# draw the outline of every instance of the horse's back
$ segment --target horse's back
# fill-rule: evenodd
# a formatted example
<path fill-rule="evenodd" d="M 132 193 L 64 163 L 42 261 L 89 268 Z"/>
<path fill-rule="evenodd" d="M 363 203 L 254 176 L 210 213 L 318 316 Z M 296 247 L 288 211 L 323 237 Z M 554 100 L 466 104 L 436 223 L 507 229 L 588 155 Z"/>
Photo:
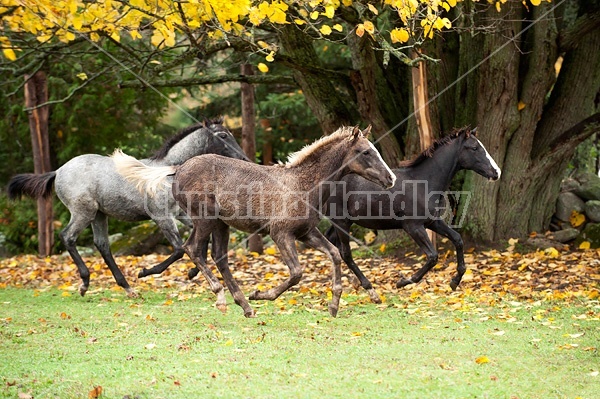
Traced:
<path fill-rule="evenodd" d="M 111 158 L 96 154 L 85 154 L 72 159 L 58 169 L 55 184 L 55 188 L 58 198 L 73 212 L 84 212 L 91 213 L 99 210 L 108 215 L 123 220 L 143 220 L 148 218 L 144 208 L 144 199 L 134 186 L 123 179 L 117 172 Z"/>

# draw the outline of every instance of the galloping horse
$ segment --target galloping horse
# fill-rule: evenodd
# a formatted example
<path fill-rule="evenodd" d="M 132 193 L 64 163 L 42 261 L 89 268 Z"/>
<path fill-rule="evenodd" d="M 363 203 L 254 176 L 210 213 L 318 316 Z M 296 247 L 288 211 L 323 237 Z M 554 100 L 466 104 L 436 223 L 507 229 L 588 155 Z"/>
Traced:
<path fill-rule="evenodd" d="M 332 227 L 325 233 L 329 240 L 337 246 L 345 262 L 360 281 L 361 286 L 368 292 L 373 302 L 380 303 L 380 298 L 352 258 L 349 242 L 349 231 L 353 223 L 375 230 L 404 229 L 426 254 L 428 260 L 411 278 L 398 281 L 398 288 L 420 281 L 426 273 L 437 264 L 438 254 L 426 232 L 426 227 L 447 238 L 454 244 L 457 254 L 457 273 L 450 284 L 453 291 L 457 288 L 466 270 L 461 236 L 441 218 L 439 212 L 444 206 L 444 193 L 448 188 L 454 175 L 461 169 L 471 170 L 491 180 L 499 179 L 501 171 L 483 145 L 476 137 L 476 129 L 462 128 L 437 141 L 412 161 L 402 162 L 400 168 L 394 170 L 396 177 L 396 185 L 390 189 L 384 190 L 357 175 L 349 175 L 343 178 L 333 191 L 327 203 L 327 215 L 332 221 Z"/>
<path fill-rule="evenodd" d="M 139 191 L 116 172 L 112 158 L 91 153 L 73 158 L 55 171 L 44 174 L 22 174 L 14 176 L 9 183 L 8 194 L 12 200 L 25 195 L 35 198 L 51 196 L 53 182 L 58 197 L 69 210 L 71 217 L 67 226 L 61 231 L 60 236 L 78 269 L 82 282 L 78 291 L 83 297 L 88 289 L 90 276 L 89 270 L 77 250 L 76 241 L 80 233 L 91 224 L 93 229 L 94 243 L 111 271 L 118 285 L 124 288 L 129 296 L 137 296 L 136 292 L 130 287 L 111 254 L 108 237 L 108 217 L 129 221 L 154 220 L 173 247 L 174 251 L 167 259 L 149 270 L 144 269 L 139 273 L 139 277 L 162 272 L 171 264 L 183 256 L 182 240 L 177 229 L 176 217 L 185 220 L 174 200 L 170 190 L 159 191 L 151 198 L 141 195 Z M 222 125 L 222 120 L 210 120 L 188 127 L 166 141 L 153 157 L 140 161 L 145 164 L 159 166 L 178 165 L 199 154 L 214 153 L 247 161 L 247 158 L 229 130 Z"/>
<path fill-rule="evenodd" d="M 248 232 L 270 233 L 290 271 L 290 277 L 280 285 L 263 292 L 256 291 L 249 298 L 273 300 L 300 281 L 303 271 L 296 252 L 295 239 L 329 255 L 332 261 L 332 287 L 333 297 L 328 310 L 333 317 L 337 314 L 342 289 L 341 280 L 341 258 L 337 249 L 316 229 L 321 215 L 319 210 L 329 195 L 329 181 L 337 181 L 349 173 L 356 173 L 380 186 L 392 187 L 396 178 L 367 137 L 371 127 L 361 132 L 359 128 L 343 127 L 289 157 L 285 165 L 263 166 L 213 155 L 203 155 L 191 159 L 179 167 L 149 167 L 122 153 L 113 154 L 117 171 L 149 195 L 163 185 L 166 177 L 174 173 L 172 186 L 173 194 L 179 205 L 192 218 L 193 230 L 183 248 L 206 278 L 217 297 L 216 307 L 223 311 L 227 310 L 223 287 L 206 265 L 206 257 L 202 248 L 212 232 L 212 256 L 235 302 L 243 308 L 246 317 L 254 317 L 254 312 L 231 274 L 227 259 L 227 247 L 229 239 L 229 226 Z"/>

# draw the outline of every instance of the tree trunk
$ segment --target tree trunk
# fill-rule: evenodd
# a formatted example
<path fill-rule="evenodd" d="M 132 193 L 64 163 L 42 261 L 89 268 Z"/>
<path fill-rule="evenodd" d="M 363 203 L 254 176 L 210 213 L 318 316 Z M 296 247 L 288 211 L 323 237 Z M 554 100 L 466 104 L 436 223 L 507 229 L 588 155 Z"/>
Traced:
<path fill-rule="evenodd" d="M 25 105 L 28 110 L 29 123 L 32 143 L 32 148 L 34 164 L 34 172 L 40 174 L 51 172 L 49 139 L 48 138 L 48 128 L 49 110 L 48 106 L 38 106 L 48 101 L 47 77 L 43 71 L 38 71 L 33 76 L 25 75 Z M 52 196 L 46 199 L 42 198 L 37 200 L 38 216 L 38 249 L 40 256 L 50 256 L 54 242 L 53 223 Z"/>
<path fill-rule="evenodd" d="M 356 35 L 351 35 L 346 39 L 352 55 L 352 61 L 354 70 L 351 74 L 351 81 L 356 93 L 358 108 L 360 114 L 363 120 L 369 121 L 373 126 L 373 135 L 380 146 L 382 156 L 385 162 L 391 167 L 397 167 L 403 156 L 401 149 L 395 137 L 385 119 L 381 111 L 380 103 L 378 95 L 377 83 L 378 79 L 383 80 L 384 78 L 376 59 L 372 39 L 366 35 L 359 37 Z"/>
<path fill-rule="evenodd" d="M 293 76 L 300 86 L 308 104 L 319 122 L 325 134 L 332 133 L 343 125 L 352 125 L 355 120 L 351 111 L 348 106 L 349 102 L 344 100 L 329 77 L 315 71 L 321 65 L 312 65 L 319 59 L 313 46 L 313 40 L 292 24 L 283 27 L 280 31 L 280 35 L 283 52 L 295 62 L 289 66 L 294 68 Z"/>
<path fill-rule="evenodd" d="M 464 186 L 474 194 L 468 208 L 466 220 L 469 232 L 474 238 L 492 241 L 514 237 L 523 237 L 534 231 L 544 231 L 548 228 L 563 175 L 578 143 L 600 129 L 595 117 L 587 119 L 594 111 L 594 100 L 600 85 L 600 29 L 586 31 L 571 48 L 562 50 L 559 46 L 561 36 L 557 29 L 556 15 L 551 14 L 541 19 L 518 39 L 515 35 L 528 25 L 521 22 L 523 9 L 519 3 L 501 7 L 507 17 L 497 34 L 485 36 L 480 57 L 484 61 L 478 69 L 477 102 L 477 120 L 481 140 L 503 171 L 501 179 L 493 184 L 471 173 Z M 538 19 L 553 6 L 544 4 L 531 9 L 530 19 Z M 565 61 L 557 79 L 553 67 L 559 54 L 564 51 Z M 514 38 L 514 42 L 505 46 L 507 38 Z"/>
<path fill-rule="evenodd" d="M 242 122 L 242 148 L 248 158 L 255 163 L 256 155 L 255 130 L 255 102 L 254 87 L 250 83 L 241 82 Z M 248 249 L 252 252 L 263 253 L 263 249 L 262 238 L 260 234 L 254 233 L 248 237 Z M 250 64 L 241 64 L 241 75 L 253 75 L 252 67 Z"/>

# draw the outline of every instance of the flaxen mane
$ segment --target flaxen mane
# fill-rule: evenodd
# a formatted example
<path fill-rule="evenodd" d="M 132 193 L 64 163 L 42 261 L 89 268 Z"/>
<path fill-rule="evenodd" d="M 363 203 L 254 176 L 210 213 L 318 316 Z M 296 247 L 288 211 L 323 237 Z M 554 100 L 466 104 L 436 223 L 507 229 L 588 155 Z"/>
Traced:
<path fill-rule="evenodd" d="M 223 119 L 224 118 L 220 117 L 215 119 L 206 119 L 202 122 L 197 123 L 186 128 L 180 131 L 175 135 L 166 140 L 162 146 L 150 159 L 155 160 L 159 160 L 164 159 L 172 147 L 174 146 L 186 137 L 192 133 L 203 127 L 207 128 L 213 124 L 220 125 L 223 123 Z"/>
<path fill-rule="evenodd" d="M 428 158 L 431 158 L 436 150 L 441 147 L 449 143 L 463 134 L 468 138 L 471 134 L 471 130 L 469 126 L 466 126 L 461 128 L 456 128 L 449 134 L 437 140 L 420 154 L 415 158 L 411 160 L 401 161 L 399 165 L 401 167 L 411 167 L 415 166 L 419 164 Z"/>
<path fill-rule="evenodd" d="M 300 150 L 289 155 L 287 161 L 283 166 L 288 168 L 297 166 L 302 163 L 319 149 L 332 143 L 351 138 L 354 131 L 355 127 L 344 126 L 329 135 L 324 136 L 312 143 L 304 147 Z"/>

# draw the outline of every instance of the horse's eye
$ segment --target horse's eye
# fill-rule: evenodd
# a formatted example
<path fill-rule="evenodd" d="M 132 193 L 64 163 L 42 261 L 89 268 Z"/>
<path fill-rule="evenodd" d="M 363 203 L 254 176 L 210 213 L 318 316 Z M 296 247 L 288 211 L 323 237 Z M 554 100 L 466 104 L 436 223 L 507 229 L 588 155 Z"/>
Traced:
<path fill-rule="evenodd" d="M 368 150 L 366 150 L 361 153 L 364 155 L 370 155 L 370 151 Z"/>
<path fill-rule="evenodd" d="M 470 148 L 474 151 L 477 151 L 478 150 L 478 146 L 474 146 Z"/>
<path fill-rule="evenodd" d="M 222 139 L 227 139 L 228 137 L 227 133 L 220 133 L 219 136 Z"/>

